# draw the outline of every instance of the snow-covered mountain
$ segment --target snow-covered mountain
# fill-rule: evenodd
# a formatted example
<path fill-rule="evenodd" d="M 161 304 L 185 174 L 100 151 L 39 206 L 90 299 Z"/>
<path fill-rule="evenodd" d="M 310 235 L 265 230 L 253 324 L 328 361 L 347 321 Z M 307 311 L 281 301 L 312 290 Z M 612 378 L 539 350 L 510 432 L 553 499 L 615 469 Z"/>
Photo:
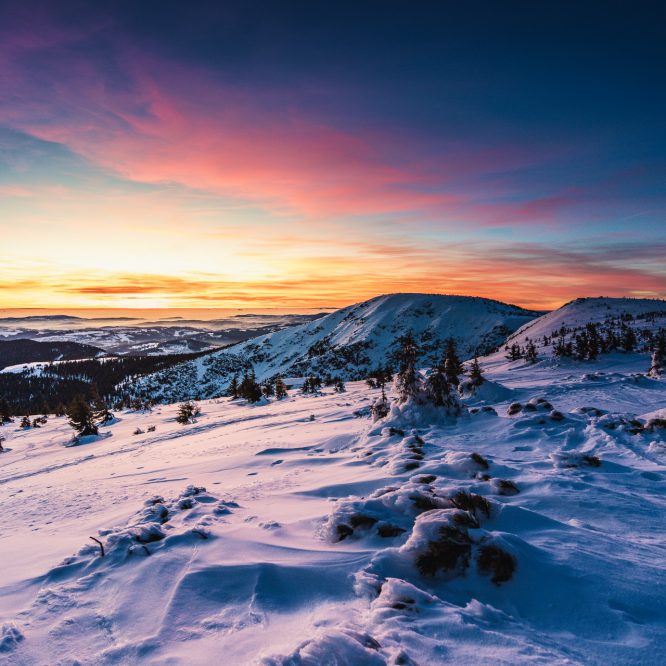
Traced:
<path fill-rule="evenodd" d="M 633 351 L 647 352 L 651 348 L 654 334 L 661 329 L 666 329 L 666 300 L 598 297 L 596 298 L 580 298 L 570 302 L 559 308 L 527 323 L 514 333 L 508 337 L 502 349 L 499 353 L 503 354 L 513 346 L 517 345 L 524 349 L 527 344 L 532 342 L 539 358 L 549 358 L 556 354 L 558 345 L 571 345 L 571 354 L 576 355 L 577 340 L 582 334 L 589 335 L 592 328 L 592 334 L 600 338 L 600 352 L 623 350 L 623 338 L 628 335 L 634 338 Z M 604 348 L 605 342 L 610 339 L 608 350 Z"/>
<path fill-rule="evenodd" d="M 466 358 L 490 352 L 504 341 L 508 335 L 536 317 L 538 313 L 496 301 L 477 297 L 413 294 L 406 293 L 380 296 L 336 311 L 314 321 L 258 337 L 145 378 L 136 385 L 135 390 L 167 402 L 190 398 L 209 398 L 219 396 L 226 388 L 233 374 L 251 365 L 260 381 L 280 374 L 287 377 L 314 374 L 339 376 L 347 380 L 364 378 L 373 368 L 390 362 L 400 336 L 410 331 L 415 335 L 421 350 L 421 365 L 428 366 L 440 359 L 446 340 L 451 337 L 456 340 L 461 358 Z"/>

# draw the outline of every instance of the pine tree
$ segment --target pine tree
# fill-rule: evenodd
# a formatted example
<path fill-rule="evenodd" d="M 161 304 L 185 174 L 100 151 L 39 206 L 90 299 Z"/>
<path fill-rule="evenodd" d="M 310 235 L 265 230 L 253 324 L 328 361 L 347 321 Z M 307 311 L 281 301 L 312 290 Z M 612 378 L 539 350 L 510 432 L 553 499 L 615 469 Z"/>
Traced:
<path fill-rule="evenodd" d="M 261 390 L 262 390 L 262 394 L 267 398 L 271 397 L 275 395 L 275 389 L 274 384 L 270 382 L 266 382 L 266 383 L 262 385 Z"/>
<path fill-rule="evenodd" d="M 448 338 L 444 363 L 444 370 L 448 382 L 455 387 L 460 383 L 459 379 L 460 375 L 463 371 L 463 366 L 457 354 L 455 338 Z"/>
<path fill-rule="evenodd" d="M 389 404 L 384 388 L 382 387 L 381 397 L 376 400 L 373 404 L 371 408 L 372 417 L 375 422 L 380 419 L 388 415 L 390 408 Z"/>
<path fill-rule="evenodd" d="M 334 385 L 334 389 L 336 393 L 342 393 L 346 391 L 346 388 L 344 382 L 342 378 L 336 378 L 335 381 Z"/>
<path fill-rule="evenodd" d="M 94 417 L 93 412 L 88 403 L 82 395 L 78 395 L 71 402 L 67 410 L 67 414 L 70 426 L 81 436 L 94 435 L 98 435 L 98 428 L 94 421 Z"/>
<path fill-rule="evenodd" d="M 251 403 L 255 403 L 262 399 L 262 393 L 261 386 L 256 381 L 254 370 L 250 369 L 245 374 L 238 388 L 238 395 Z"/>
<path fill-rule="evenodd" d="M 93 384 L 91 388 L 91 395 L 93 400 L 94 410 L 94 419 L 100 424 L 104 424 L 113 420 L 114 416 L 110 411 L 106 402 L 100 395 L 96 384 Z"/>
<path fill-rule="evenodd" d="M 585 360 L 588 358 L 589 352 L 588 335 L 584 332 L 575 336 L 575 355 L 578 360 Z"/>
<path fill-rule="evenodd" d="M 383 388 L 385 385 L 393 380 L 393 374 L 391 368 L 388 366 L 380 366 L 373 370 L 365 381 L 370 388 Z"/>
<path fill-rule="evenodd" d="M 28 415 L 25 415 L 22 419 L 20 423 L 20 427 L 23 429 L 27 429 L 31 428 L 31 421 Z"/>
<path fill-rule="evenodd" d="M 536 363 L 538 359 L 537 352 L 536 348 L 533 342 L 530 340 L 527 344 L 525 348 L 524 355 L 526 361 L 532 364 Z"/>
<path fill-rule="evenodd" d="M 630 327 L 625 324 L 622 325 L 621 339 L 621 343 L 623 350 L 627 353 L 633 352 L 635 348 L 637 343 L 637 339 L 634 330 Z"/>
<path fill-rule="evenodd" d="M 192 422 L 194 418 L 200 414 L 200 409 L 198 405 L 191 401 L 186 401 L 179 406 L 176 418 L 177 422 L 184 425 Z"/>
<path fill-rule="evenodd" d="M 0 401 L 0 425 L 12 422 L 12 411 L 10 406 L 8 402 L 4 397 Z"/>
<path fill-rule="evenodd" d="M 420 378 L 416 369 L 416 365 L 418 354 L 418 348 L 412 333 L 409 332 L 399 338 L 400 349 L 396 355 L 396 359 L 399 368 L 396 385 L 400 402 L 405 402 L 411 398 L 417 397 L 421 388 L 421 383 Z"/>
<path fill-rule="evenodd" d="M 482 374 L 481 367 L 476 356 L 470 366 L 469 372 L 469 376 L 470 384 L 474 387 L 478 387 L 482 385 L 485 380 Z"/>
<path fill-rule="evenodd" d="M 302 388 L 302 393 L 307 394 L 313 394 L 319 392 L 322 383 L 321 378 L 316 375 L 309 375 L 304 381 Z"/>
<path fill-rule="evenodd" d="M 651 366 L 648 372 L 648 375 L 655 378 L 661 377 L 664 371 L 666 364 L 666 332 L 664 329 L 660 329 L 658 336 L 656 338 L 651 359 Z"/>
<path fill-rule="evenodd" d="M 450 386 L 445 368 L 440 364 L 433 369 L 426 380 L 426 390 L 430 401 L 436 406 L 446 406 L 450 395 Z"/>
<path fill-rule="evenodd" d="M 65 405 L 61 402 L 62 403 L 59 403 L 55 409 L 54 415 L 57 417 L 61 417 L 66 415 L 66 409 Z"/>
<path fill-rule="evenodd" d="M 278 400 L 284 399 L 288 396 L 286 384 L 285 383 L 281 376 L 278 376 L 275 381 L 275 395 Z"/>
<path fill-rule="evenodd" d="M 239 383 L 238 376 L 239 375 L 235 374 L 232 379 L 226 394 L 233 400 L 238 399 L 239 395 Z"/>
<path fill-rule="evenodd" d="M 520 347 L 517 343 L 513 343 L 510 348 L 506 356 L 507 359 L 513 361 L 519 360 L 521 358 L 522 354 Z"/>

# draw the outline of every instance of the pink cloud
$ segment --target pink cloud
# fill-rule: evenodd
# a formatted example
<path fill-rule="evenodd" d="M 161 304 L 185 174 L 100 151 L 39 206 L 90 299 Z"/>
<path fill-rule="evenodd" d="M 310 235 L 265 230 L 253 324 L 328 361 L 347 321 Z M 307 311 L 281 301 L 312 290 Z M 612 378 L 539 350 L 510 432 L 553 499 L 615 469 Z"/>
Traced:
<path fill-rule="evenodd" d="M 48 57 L 50 50 L 71 43 L 77 36 L 56 31 L 42 38 L 20 35 L 4 50 L 1 86 L 16 93 L 14 98 L 0 103 L 0 121 L 45 140 L 61 143 L 96 164 L 132 180 L 149 183 L 175 183 L 257 204 L 277 214 L 296 214 L 318 218 L 351 215 L 427 212 L 437 215 L 447 213 L 476 224 L 495 219 L 495 208 L 475 204 L 471 196 L 453 182 L 461 177 L 532 162 L 535 156 L 512 145 L 475 150 L 461 144 L 446 146 L 435 160 L 423 139 L 386 129 L 352 131 L 323 122 L 301 110 L 299 92 L 265 88 L 247 90 L 221 83 L 208 72 L 147 55 L 125 45 L 100 59 L 83 59 L 65 50 L 52 63 Z M 34 60 L 27 66 L 24 58 L 42 54 L 41 68 L 35 73 Z M 107 69 L 121 74 L 122 84 L 111 78 Z"/>

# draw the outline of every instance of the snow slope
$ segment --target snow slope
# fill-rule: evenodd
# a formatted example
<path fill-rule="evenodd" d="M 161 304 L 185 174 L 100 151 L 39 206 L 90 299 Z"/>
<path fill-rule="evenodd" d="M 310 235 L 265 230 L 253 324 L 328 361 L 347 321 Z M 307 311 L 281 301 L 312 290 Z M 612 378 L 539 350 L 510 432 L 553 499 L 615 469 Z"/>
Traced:
<path fill-rule="evenodd" d="M 242 370 L 250 363 L 261 381 L 279 374 L 286 376 L 303 376 L 311 373 L 337 375 L 349 380 L 365 378 L 370 370 L 390 362 L 399 336 L 411 330 L 420 343 L 422 365 L 427 366 L 440 359 L 445 341 L 450 337 L 456 338 L 461 356 L 465 358 L 490 351 L 503 342 L 506 336 L 539 314 L 496 301 L 472 297 L 417 294 L 393 294 L 379 297 L 335 311 L 318 320 L 258 337 L 142 380 L 135 389 L 159 397 L 166 402 L 196 397 L 210 398 L 223 394 L 233 374 Z"/>
<path fill-rule="evenodd" d="M 566 339 L 571 339 L 574 334 L 581 331 L 588 323 L 617 326 L 620 320 L 637 331 L 644 330 L 655 331 L 660 328 L 666 328 L 666 300 L 598 297 L 599 298 L 579 298 L 524 325 L 506 340 L 506 345 L 516 343 L 522 346 L 529 340 L 533 341 L 539 350 L 548 356 L 552 355 L 552 347 L 543 345 L 543 336 L 549 336 L 563 327 L 567 329 Z"/>
<path fill-rule="evenodd" d="M 164 406 L 149 414 L 124 412 L 99 440 L 66 449 L 69 431 L 63 419 L 52 419 L 40 430 L 19 431 L 14 424 L 0 428 L 8 452 L 0 455 L 0 552 L 0 662 L 12 664 L 269 664 L 273 665 L 494 664 L 662 664 L 666 633 L 666 582 L 663 576 L 666 494 L 666 431 L 648 420 L 666 413 L 666 381 L 637 376 L 647 362 L 645 353 L 600 357 L 591 379 L 588 364 L 517 366 L 499 357 L 484 360 L 484 372 L 495 384 L 468 401 L 468 411 L 454 424 L 424 425 L 416 432 L 399 420 L 373 423 L 364 414 L 378 391 L 350 382 L 345 394 L 293 395 L 283 401 L 253 406 L 221 400 L 202 403 L 203 413 L 193 425 L 175 424 L 175 406 Z M 421 572 L 418 564 L 447 530 L 458 530 L 463 557 L 449 571 Z M 479 563 L 488 545 L 499 546 L 516 563 L 512 578 L 498 584 Z M 489 509 L 472 511 L 460 529 L 461 510 L 451 502 L 461 490 L 481 495 Z M 515 401 L 522 407 L 511 417 L 506 408 Z M 105 545 L 105 557 L 91 537 Z"/>

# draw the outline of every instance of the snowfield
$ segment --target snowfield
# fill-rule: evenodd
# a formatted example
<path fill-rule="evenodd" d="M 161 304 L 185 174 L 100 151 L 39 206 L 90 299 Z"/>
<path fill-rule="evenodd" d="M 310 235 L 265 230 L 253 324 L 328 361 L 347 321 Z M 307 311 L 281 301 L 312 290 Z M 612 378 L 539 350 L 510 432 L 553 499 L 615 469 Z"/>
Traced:
<path fill-rule="evenodd" d="M 10 664 L 262 664 L 266 665 L 587 664 L 663 664 L 666 639 L 666 581 L 664 577 L 666 484 L 665 381 L 645 377 L 649 355 L 613 353 L 592 362 L 544 359 L 535 365 L 507 361 L 501 353 L 481 360 L 488 383 L 466 400 L 466 412 L 455 421 L 414 425 L 395 413 L 374 424 L 367 409 L 379 393 L 358 382 L 347 384 L 347 393 L 306 396 L 291 390 L 289 399 L 250 406 L 225 399 L 201 402 L 202 413 L 192 425 L 175 423 L 176 406 L 161 406 L 151 413 L 123 412 L 97 439 L 66 448 L 72 432 L 63 419 L 51 418 L 43 428 L 21 431 L 16 423 L 0 427 L 7 451 L 0 455 L 0 552 L 0 662 Z"/>

